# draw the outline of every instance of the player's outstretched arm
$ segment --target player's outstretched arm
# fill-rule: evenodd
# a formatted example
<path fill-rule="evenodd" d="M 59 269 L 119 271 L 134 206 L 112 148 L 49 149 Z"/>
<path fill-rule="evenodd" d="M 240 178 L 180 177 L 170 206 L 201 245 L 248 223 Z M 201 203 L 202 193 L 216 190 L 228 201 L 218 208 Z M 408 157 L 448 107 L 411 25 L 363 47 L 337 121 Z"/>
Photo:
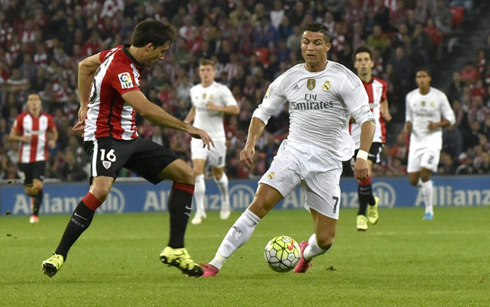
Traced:
<path fill-rule="evenodd" d="M 265 123 L 260 119 L 256 117 L 253 117 L 250 124 L 249 128 L 247 141 L 244 148 L 240 154 L 240 161 L 244 163 L 249 168 L 252 164 L 255 153 L 255 146 L 257 139 L 261 136 L 263 132 L 265 127 Z"/>
<path fill-rule="evenodd" d="M 184 131 L 190 134 L 192 137 L 202 139 L 203 143 L 203 147 L 207 147 L 214 146 L 214 143 L 210 136 L 203 130 L 194 127 L 178 119 L 164 111 L 163 109 L 149 101 L 140 90 L 133 91 L 122 94 L 122 98 L 138 112 L 142 116 L 149 121 L 162 126 L 178 130 Z"/>

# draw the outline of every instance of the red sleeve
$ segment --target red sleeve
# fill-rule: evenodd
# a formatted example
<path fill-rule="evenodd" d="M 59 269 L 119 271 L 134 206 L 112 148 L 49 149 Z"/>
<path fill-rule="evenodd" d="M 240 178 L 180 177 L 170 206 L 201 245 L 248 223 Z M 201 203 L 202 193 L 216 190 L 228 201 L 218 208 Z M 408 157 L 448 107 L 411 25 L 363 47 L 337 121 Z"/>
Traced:
<path fill-rule="evenodd" d="M 104 62 L 104 61 L 108 54 L 112 53 L 117 50 L 122 48 L 122 44 L 121 46 L 114 47 L 114 48 L 102 51 L 99 54 L 99 58 L 101 63 Z"/>
<path fill-rule="evenodd" d="M 13 129 L 17 130 L 20 134 L 23 134 L 23 123 L 24 113 L 18 115 L 14 123 L 13 128 Z"/>
<path fill-rule="evenodd" d="M 381 102 L 385 101 L 386 99 L 387 101 L 387 86 L 388 88 L 387 82 L 383 81 L 385 80 L 378 79 L 378 80 L 382 85 L 382 93 Z"/>
<path fill-rule="evenodd" d="M 54 120 L 52 116 L 48 114 L 46 114 L 46 115 L 48 119 L 48 130 L 53 130 L 55 127 Z"/>
<path fill-rule="evenodd" d="M 110 51 L 111 50 L 103 50 L 105 51 L 101 51 L 99 54 L 99 59 L 101 63 L 105 61 L 104 60 L 107 55 Z"/>

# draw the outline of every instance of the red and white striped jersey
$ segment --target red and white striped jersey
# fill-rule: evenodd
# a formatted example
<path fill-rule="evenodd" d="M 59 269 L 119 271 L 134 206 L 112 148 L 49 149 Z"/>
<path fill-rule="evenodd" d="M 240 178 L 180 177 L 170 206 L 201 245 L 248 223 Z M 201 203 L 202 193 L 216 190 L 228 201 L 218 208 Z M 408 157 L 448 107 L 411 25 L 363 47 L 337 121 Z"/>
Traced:
<path fill-rule="evenodd" d="M 387 84 L 385 81 L 375 77 L 373 77 L 372 81 L 367 83 L 363 81 L 363 84 L 369 98 L 369 105 L 374 116 L 375 122 L 375 131 L 374 135 L 373 142 L 381 143 L 385 144 L 385 138 L 386 134 L 385 123 L 381 115 L 380 109 L 381 103 L 385 103 L 387 99 Z M 350 131 L 351 135 L 354 140 L 356 144 L 356 148 L 359 148 L 360 142 L 361 127 L 355 123 L 351 123 Z"/>
<path fill-rule="evenodd" d="M 31 140 L 30 143 L 19 142 L 20 149 L 19 151 L 20 155 L 19 160 L 20 163 L 30 163 L 42 161 L 47 161 L 47 131 L 54 129 L 54 121 L 51 115 L 43 112 L 42 111 L 38 117 L 34 117 L 27 111 L 19 114 L 14 123 L 13 128 L 22 136 L 30 136 Z"/>
<path fill-rule="evenodd" d="M 110 137 L 121 140 L 130 140 L 138 137 L 135 119 L 135 111 L 130 105 L 126 104 L 122 96 L 123 94 L 131 91 L 140 90 L 140 78 L 142 65 L 136 61 L 126 49 L 129 45 L 116 47 L 99 53 L 101 64 L 95 74 L 91 90 L 90 98 L 84 132 L 84 140 L 88 141 L 104 137 Z"/>

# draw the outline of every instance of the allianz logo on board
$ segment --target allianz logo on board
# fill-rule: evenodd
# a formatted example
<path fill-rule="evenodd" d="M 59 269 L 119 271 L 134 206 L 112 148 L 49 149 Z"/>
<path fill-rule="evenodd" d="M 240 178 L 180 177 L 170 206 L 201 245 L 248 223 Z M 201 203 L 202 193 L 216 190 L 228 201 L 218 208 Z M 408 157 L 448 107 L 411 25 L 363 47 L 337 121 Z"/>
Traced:
<path fill-rule="evenodd" d="M 83 197 L 51 197 L 49 193 L 44 192 L 43 202 L 41 207 L 40 214 L 68 214 L 73 212 Z M 123 193 L 117 188 L 113 187 L 107 198 L 101 207 L 97 209 L 97 213 L 120 213 L 124 211 L 125 203 L 125 199 Z M 11 214 L 31 214 L 30 199 L 26 194 L 16 194 L 14 206 Z"/>
<path fill-rule="evenodd" d="M 389 184 L 385 182 L 373 182 L 372 187 L 373 195 L 378 197 L 380 200 L 379 207 L 391 208 L 395 206 L 397 199 L 395 189 Z M 346 208 L 359 208 L 358 198 L 358 194 L 356 190 L 352 192 L 342 192 L 341 197 L 341 207 Z"/>

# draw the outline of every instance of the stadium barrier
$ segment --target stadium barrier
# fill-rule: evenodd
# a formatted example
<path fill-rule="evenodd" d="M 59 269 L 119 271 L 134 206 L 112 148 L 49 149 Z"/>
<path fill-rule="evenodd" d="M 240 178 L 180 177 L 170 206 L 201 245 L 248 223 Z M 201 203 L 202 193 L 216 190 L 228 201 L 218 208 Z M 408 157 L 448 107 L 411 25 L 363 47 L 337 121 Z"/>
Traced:
<path fill-rule="evenodd" d="M 143 180 L 122 178 L 116 181 L 107 199 L 97 212 L 102 214 L 109 213 L 138 212 L 166 212 L 168 197 L 172 182 L 165 181 L 155 186 Z M 490 189 L 488 176 L 467 176 L 461 177 L 450 176 L 446 177 L 434 177 L 434 206 L 477 206 L 490 205 Z M 418 207 L 423 206 L 423 199 L 420 189 L 410 186 L 407 178 L 373 178 L 373 193 L 380 198 L 380 207 L 388 208 L 399 207 Z M 88 183 L 45 182 L 43 203 L 40 214 L 70 214 L 88 190 Z M 23 185 L 16 183 L 1 183 L 0 188 L 0 214 L 26 215 L 31 213 L 29 197 L 24 193 Z M 254 196 L 257 185 L 257 180 L 230 180 L 230 194 L 232 210 L 243 211 L 251 202 Z M 357 208 L 358 204 L 357 187 L 357 181 L 351 178 L 341 179 L 341 208 Z M 205 205 L 208 211 L 216 211 L 220 209 L 220 196 L 218 188 L 213 181 L 209 179 L 206 183 L 206 192 Z M 274 210 L 303 208 L 303 193 L 299 188 L 277 205 Z"/>

